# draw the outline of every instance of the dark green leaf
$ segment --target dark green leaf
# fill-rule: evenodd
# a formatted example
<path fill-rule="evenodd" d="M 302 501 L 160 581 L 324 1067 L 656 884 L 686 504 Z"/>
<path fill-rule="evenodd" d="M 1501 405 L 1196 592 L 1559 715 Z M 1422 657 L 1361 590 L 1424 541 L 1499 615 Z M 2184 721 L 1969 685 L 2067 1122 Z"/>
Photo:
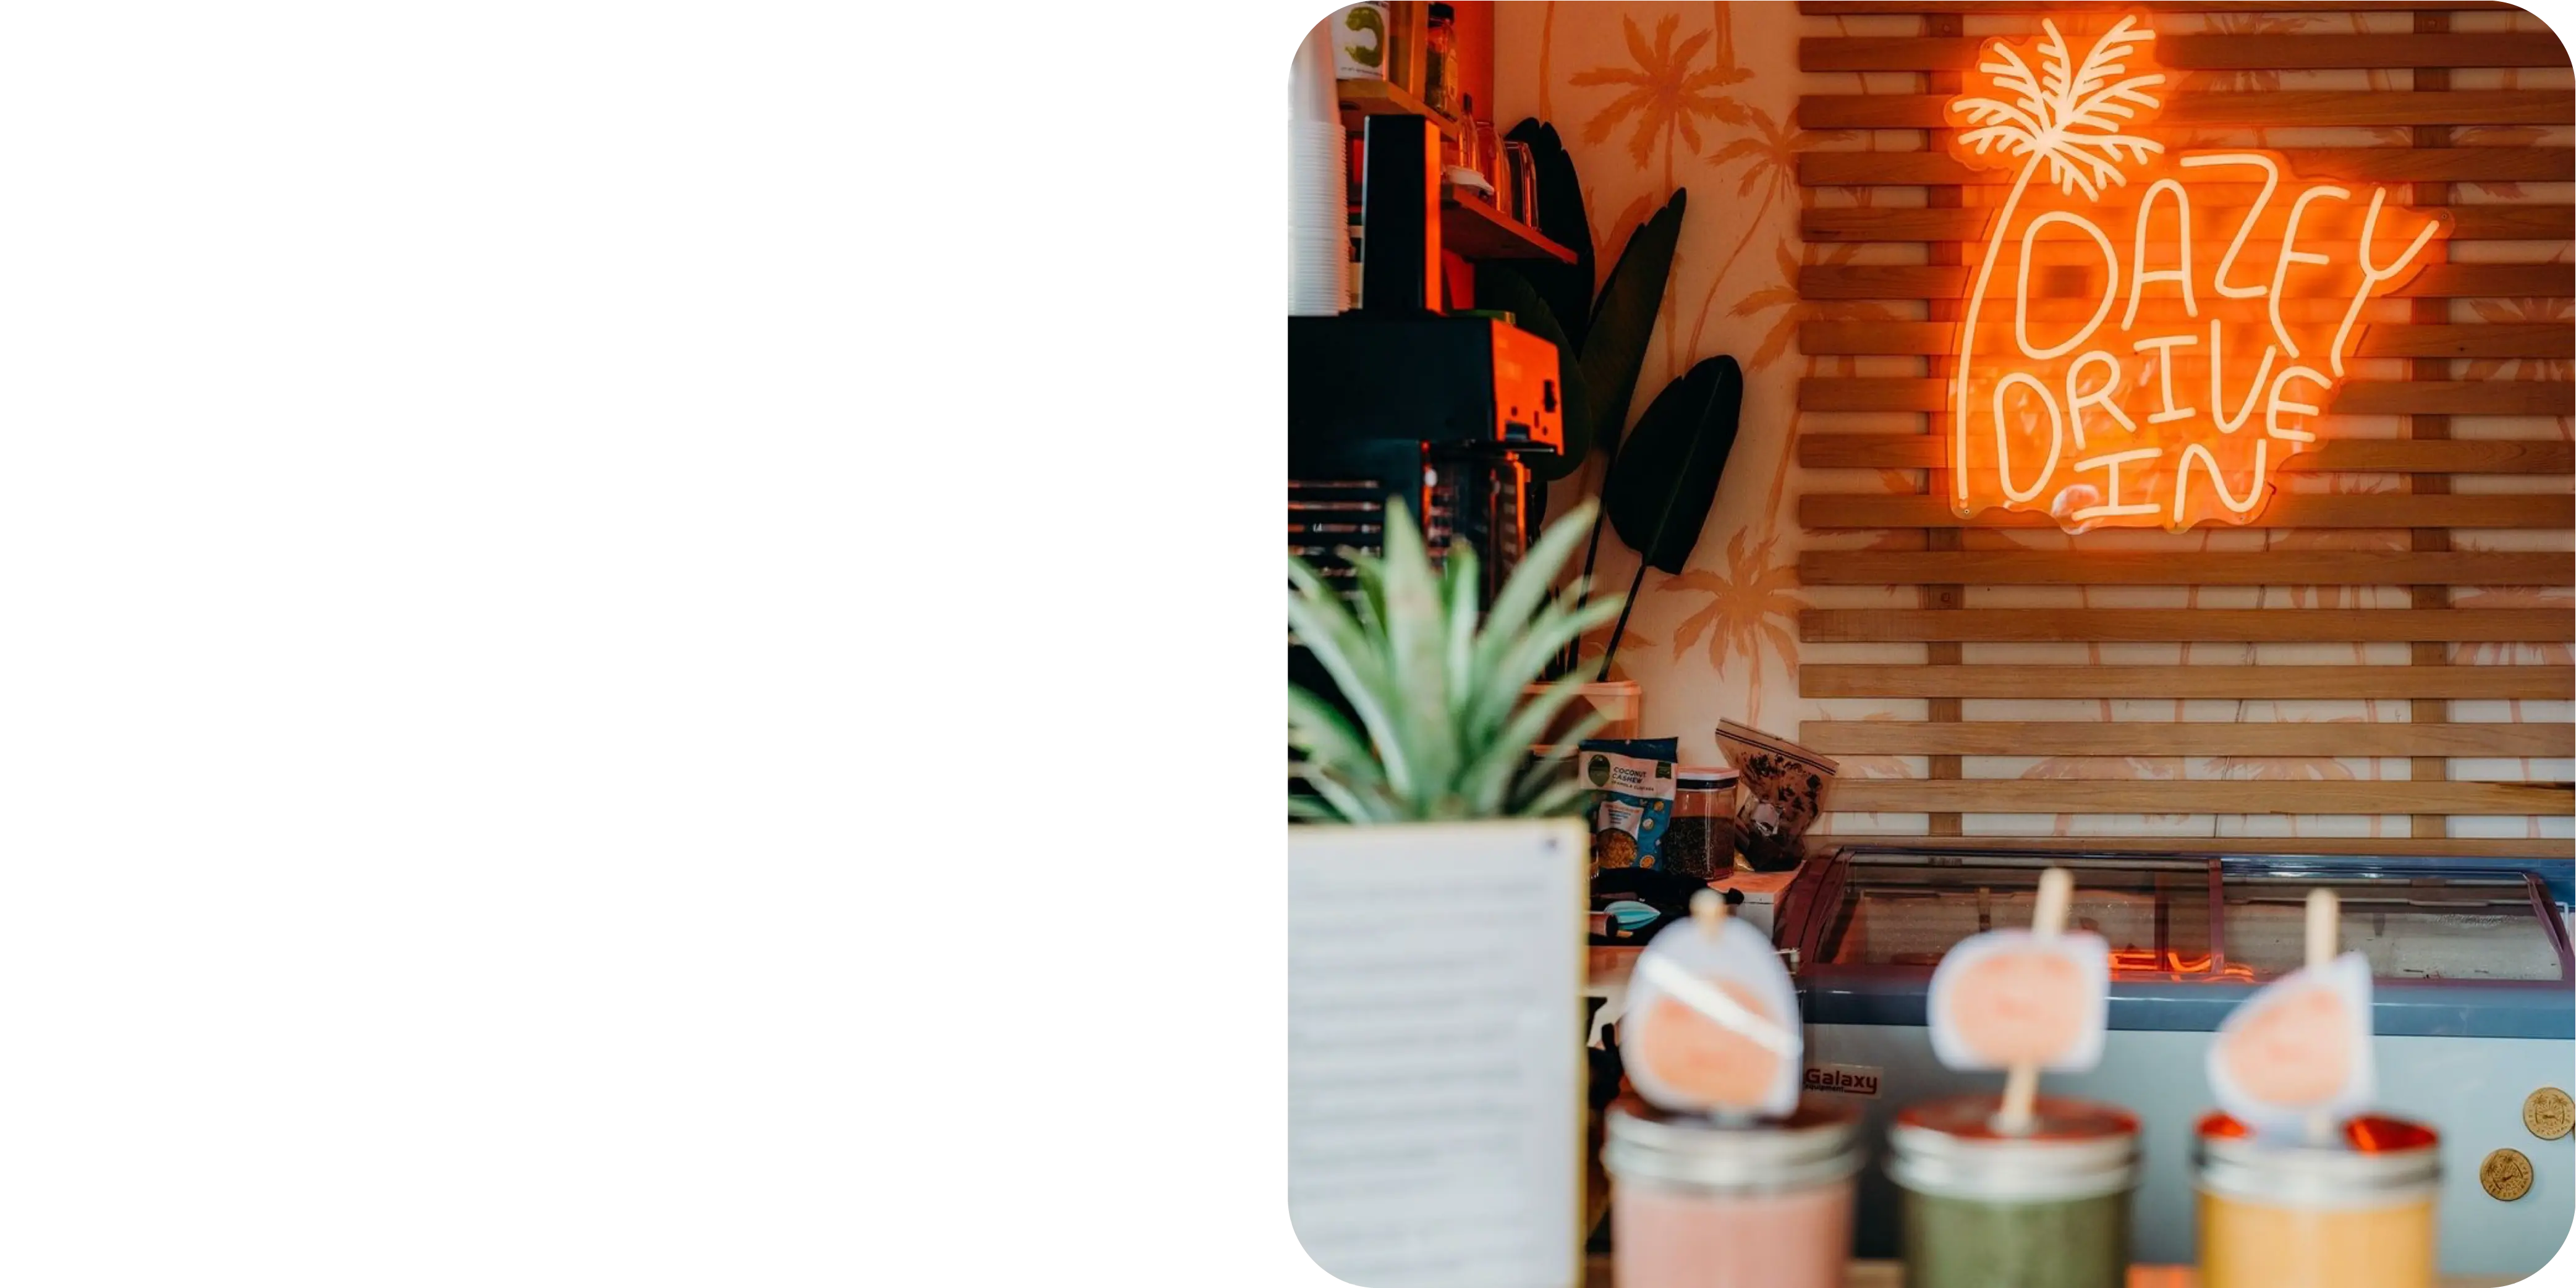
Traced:
<path fill-rule="evenodd" d="M 1505 138 L 1529 145 L 1535 170 L 1537 217 L 1533 224 L 1542 234 L 1577 254 L 1576 263 L 1568 265 L 1550 260 L 1526 265 L 1530 282 L 1549 305 L 1574 352 L 1581 350 L 1592 312 L 1596 270 L 1593 244 L 1579 179 L 1571 159 L 1554 128 L 1531 117 L 1514 126 Z"/>
<path fill-rule="evenodd" d="M 1662 391 L 1639 419 L 1604 485 L 1604 508 L 1619 537 L 1655 567 L 1673 575 L 1681 573 L 1706 522 L 1738 430 L 1743 393 L 1742 371 L 1734 358 L 1723 355 L 1703 361 Z"/>
<path fill-rule="evenodd" d="M 1567 340 L 1551 307 L 1530 282 L 1512 268 L 1492 263 L 1478 265 L 1475 289 L 1479 306 L 1514 313 L 1518 328 L 1553 343 L 1558 348 L 1560 425 L 1563 432 L 1563 449 L 1559 454 L 1532 453 L 1523 458 L 1533 476 L 1543 482 L 1572 475 L 1590 449 L 1594 438 L 1589 397 L 1584 388 L 1577 350 Z"/>
<path fill-rule="evenodd" d="M 1686 204 L 1686 190 L 1676 190 L 1670 200 L 1633 234 L 1603 286 L 1582 345 L 1582 375 L 1591 400 L 1594 442 L 1606 453 L 1615 453 L 1665 292 Z"/>

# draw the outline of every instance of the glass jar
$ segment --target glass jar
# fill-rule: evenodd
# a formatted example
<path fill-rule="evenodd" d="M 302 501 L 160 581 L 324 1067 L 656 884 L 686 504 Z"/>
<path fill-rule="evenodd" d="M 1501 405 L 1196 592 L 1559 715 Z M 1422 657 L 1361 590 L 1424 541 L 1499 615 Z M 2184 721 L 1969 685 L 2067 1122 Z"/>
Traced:
<path fill-rule="evenodd" d="M 1731 767 L 1677 767 L 1675 798 L 1670 822 L 1659 848 L 1662 868 L 1673 873 L 1707 879 L 1721 878 L 1734 870 L 1738 775 Z"/>
<path fill-rule="evenodd" d="M 1615 1288 L 1841 1288 L 1851 1246 L 1855 1179 L 1862 1162 L 1857 1112 L 1846 1106 L 1809 1099 L 1787 1117 L 1731 1125 L 1693 1114 L 1666 1114 L 1630 1093 L 1610 1107 L 1602 1162 L 1613 1180 L 1611 1210 Z"/>
<path fill-rule="evenodd" d="M 2040 1098 L 2027 1133 L 2008 1135 L 1994 1127 L 1999 1095 L 1957 1097 L 1912 1105 L 1899 1112 L 1889 1134 L 1889 1175 L 1902 1190 L 1901 1244 L 1906 1288 L 2124 1288 L 2128 1277 L 2130 1196 L 2139 1176 L 2137 1117 L 2117 1107 L 2070 1099 Z"/>
<path fill-rule="evenodd" d="M 1433 112 L 1454 118 L 1459 115 L 1461 87 L 1452 5 L 1432 2 L 1428 7 L 1425 42 L 1423 99 Z"/>
<path fill-rule="evenodd" d="M 2200 1122 L 2195 1140 L 2201 1285 L 2212 1288 L 2430 1288 L 2436 1277 L 2436 1201 L 2439 1183 L 2438 1136 L 2428 1127 L 2398 1119 L 2368 1117 L 2351 1120 L 2331 1147 L 2257 1141 L 2236 1119 L 2215 1112 Z"/>

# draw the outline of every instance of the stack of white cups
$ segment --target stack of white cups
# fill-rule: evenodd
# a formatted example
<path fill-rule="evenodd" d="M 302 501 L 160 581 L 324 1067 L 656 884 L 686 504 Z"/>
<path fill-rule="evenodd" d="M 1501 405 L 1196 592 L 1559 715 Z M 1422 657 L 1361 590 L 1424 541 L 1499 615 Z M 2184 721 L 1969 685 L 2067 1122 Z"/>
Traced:
<path fill-rule="evenodd" d="M 1298 50 L 1292 68 L 1289 121 L 1289 314 L 1294 315 L 1334 315 L 1347 308 L 1349 248 L 1346 175 L 1348 138 L 1338 116 L 1328 20 L 1311 31 Z"/>

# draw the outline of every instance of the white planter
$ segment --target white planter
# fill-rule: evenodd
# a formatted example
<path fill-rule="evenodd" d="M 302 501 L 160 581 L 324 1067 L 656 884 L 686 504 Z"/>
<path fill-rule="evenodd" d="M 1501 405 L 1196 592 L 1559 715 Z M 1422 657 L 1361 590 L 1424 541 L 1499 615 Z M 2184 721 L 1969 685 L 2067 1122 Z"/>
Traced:
<path fill-rule="evenodd" d="M 1581 720 L 1594 711 L 1606 714 L 1610 722 L 1590 736 L 1598 738 L 1633 738 L 1641 736 L 1643 693 L 1638 682 L 1622 680 L 1583 684 L 1578 698 L 1566 705 L 1536 744 L 1543 746 L 1554 745 Z M 1549 687 L 1541 684 L 1525 687 L 1525 696 L 1535 697 Z"/>

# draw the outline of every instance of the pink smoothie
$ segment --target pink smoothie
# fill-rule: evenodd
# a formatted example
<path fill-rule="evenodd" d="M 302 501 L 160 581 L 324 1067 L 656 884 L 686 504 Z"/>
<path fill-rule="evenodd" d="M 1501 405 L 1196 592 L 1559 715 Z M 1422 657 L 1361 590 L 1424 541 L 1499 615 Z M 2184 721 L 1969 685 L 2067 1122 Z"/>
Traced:
<path fill-rule="evenodd" d="M 1778 1193 L 1712 1193 L 1631 1180 L 1616 1183 L 1613 1194 L 1614 1285 L 1618 1288 L 1841 1288 L 1850 1244 L 1854 1182 L 1846 1179 L 1809 1188 Z"/>

